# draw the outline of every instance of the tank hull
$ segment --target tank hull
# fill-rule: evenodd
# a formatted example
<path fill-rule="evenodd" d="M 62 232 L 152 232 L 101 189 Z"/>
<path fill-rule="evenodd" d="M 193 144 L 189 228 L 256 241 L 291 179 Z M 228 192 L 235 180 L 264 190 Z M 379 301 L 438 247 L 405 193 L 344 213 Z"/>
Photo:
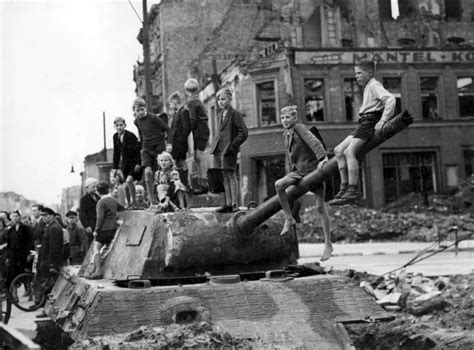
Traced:
<path fill-rule="evenodd" d="M 347 349 L 347 341 L 337 324 L 376 320 L 390 319 L 389 315 L 366 294 L 359 288 L 353 288 L 342 276 L 322 275 L 298 278 L 263 279 L 255 281 L 240 282 L 236 280 L 225 279 L 221 281 L 184 285 L 153 287 L 140 289 L 122 288 L 107 280 L 87 280 L 76 275 L 77 268 L 67 267 L 63 271 L 51 294 L 51 298 L 45 306 L 45 310 L 55 323 L 75 341 L 79 341 L 92 337 L 99 337 L 113 334 L 130 332 L 142 326 L 163 327 L 174 323 L 200 321 L 205 321 L 236 337 L 260 337 L 264 342 L 282 346 L 305 347 L 320 343 L 319 349 Z"/>

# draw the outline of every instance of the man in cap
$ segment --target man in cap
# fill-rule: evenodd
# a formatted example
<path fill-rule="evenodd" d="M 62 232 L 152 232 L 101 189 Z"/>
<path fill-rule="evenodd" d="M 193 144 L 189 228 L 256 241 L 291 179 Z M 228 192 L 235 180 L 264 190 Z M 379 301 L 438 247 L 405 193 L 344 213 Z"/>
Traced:
<path fill-rule="evenodd" d="M 87 250 L 89 246 L 86 233 L 84 229 L 78 223 L 78 212 L 71 210 L 66 213 L 67 223 L 67 231 L 69 232 L 70 242 L 70 263 L 73 265 L 80 265 L 85 257 Z"/>

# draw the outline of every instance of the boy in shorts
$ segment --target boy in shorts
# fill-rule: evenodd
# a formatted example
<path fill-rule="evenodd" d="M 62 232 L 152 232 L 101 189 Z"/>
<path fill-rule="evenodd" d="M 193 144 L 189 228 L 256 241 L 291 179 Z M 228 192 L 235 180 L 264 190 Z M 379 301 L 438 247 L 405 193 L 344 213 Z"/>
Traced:
<path fill-rule="evenodd" d="M 193 194 L 202 194 L 207 193 L 209 189 L 208 184 L 208 166 L 204 151 L 208 142 L 210 134 L 210 130 L 208 124 L 208 117 L 204 107 L 198 96 L 199 85 L 197 79 L 190 78 L 185 82 L 184 87 L 187 98 L 188 99 L 187 106 L 189 113 L 191 125 L 191 130 L 193 135 L 194 151 L 194 159 L 198 168 L 199 174 L 197 187 L 193 190 Z"/>
<path fill-rule="evenodd" d="M 327 152 L 322 144 L 314 134 L 303 124 L 298 122 L 298 117 L 297 106 L 288 106 L 281 109 L 281 124 L 286 129 L 284 135 L 286 150 L 290 172 L 284 177 L 275 182 L 275 188 L 283 210 L 285 218 L 285 223 L 280 235 L 295 233 L 296 221 L 292 215 L 292 211 L 287 198 L 286 189 L 291 185 L 297 185 L 303 177 L 315 169 L 322 169 L 328 160 Z M 327 260 L 331 256 L 333 248 L 331 242 L 329 217 L 324 203 L 325 189 L 325 182 L 312 189 L 316 199 L 316 212 L 320 217 L 323 229 L 325 240 L 325 247 L 321 261 Z"/>
<path fill-rule="evenodd" d="M 97 191 L 100 197 L 96 207 L 97 214 L 97 218 L 95 230 L 93 234 L 94 238 L 93 245 L 93 252 L 91 261 L 92 269 L 90 273 L 87 277 L 89 279 L 98 279 L 102 278 L 101 267 L 101 262 L 100 251 L 103 245 L 107 245 L 111 243 L 116 233 L 116 226 L 117 212 L 125 209 L 121 204 L 110 195 L 109 184 L 105 181 L 100 181 L 97 186 Z"/>
<path fill-rule="evenodd" d="M 138 97 L 133 104 L 133 109 L 135 117 L 135 121 L 134 122 L 138 129 L 140 135 L 140 139 L 142 143 L 141 156 L 142 167 L 144 167 L 145 186 L 147 190 L 151 209 L 158 204 L 158 202 L 154 189 L 154 173 L 157 169 L 157 157 L 161 152 L 165 151 L 165 141 L 166 133 L 169 129 L 167 119 L 167 115 L 164 113 L 157 115 L 148 112 L 147 110 L 145 101 Z"/>
<path fill-rule="evenodd" d="M 117 117 L 114 121 L 114 126 L 117 132 L 113 136 L 113 172 L 112 177 L 118 178 L 119 165 L 121 164 L 121 171 L 126 184 L 125 192 L 129 209 L 135 209 L 136 199 L 136 194 L 134 180 L 141 180 L 142 172 L 140 157 L 140 152 L 141 146 L 136 135 L 126 129 L 126 124 L 125 119 L 121 117 Z"/>
<path fill-rule="evenodd" d="M 329 205 L 342 205 L 352 203 L 359 198 L 358 188 L 359 164 L 356 157 L 357 153 L 368 140 L 373 137 L 375 133 L 380 133 L 385 125 L 393 116 L 395 109 L 396 101 L 394 96 L 384 88 L 382 84 L 374 78 L 375 68 L 375 63 L 372 61 L 365 61 L 356 64 L 354 68 L 356 80 L 359 85 L 364 86 L 363 101 L 359 111 L 359 125 L 355 130 L 338 145 L 334 149 L 341 180 L 340 190 L 333 199 L 329 203 Z"/>

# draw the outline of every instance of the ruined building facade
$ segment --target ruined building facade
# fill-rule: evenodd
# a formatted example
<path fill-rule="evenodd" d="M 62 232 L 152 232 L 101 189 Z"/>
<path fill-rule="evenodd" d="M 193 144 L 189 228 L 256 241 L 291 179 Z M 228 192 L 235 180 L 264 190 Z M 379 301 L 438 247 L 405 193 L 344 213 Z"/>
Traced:
<path fill-rule="evenodd" d="M 244 113 L 250 136 L 241 148 L 239 171 L 243 204 L 250 200 L 261 201 L 274 194 L 274 181 L 285 174 L 284 146 L 279 118 L 279 108 L 289 104 L 297 104 L 304 123 L 318 127 L 329 149 L 333 148 L 355 128 L 362 91 L 354 80 L 353 66 L 356 61 L 371 59 L 377 62 L 377 77 L 397 98 L 397 111 L 408 109 L 415 119 L 414 124 L 370 153 L 361 162 L 361 190 L 367 206 L 379 207 L 411 192 L 446 193 L 461 185 L 473 173 L 474 161 L 474 49 L 474 2 L 467 0 L 398 0 L 393 8 L 388 0 L 295 0 L 173 1 L 163 1 L 152 10 L 150 17 L 160 19 L 158 39 L 152 41 L 160 44 L 161 51 L 156 56 L 159 74 L 153 78 L 154 92 L 161 103 L 173 90 L 180 90 L 185 79 L 191 76 L 198 78 L 203 85 L 201 95 L 210 116 L 211 132 L 215 133 L 217 108 L 215 93 L 217 88 L 227 86 L 234 92 L 234 106 Z M 327 196 L 331 197 L 337 190 L 338 176 L 328 183 Z M 138 95 L 141 90 L 139 69 L 135 69 Z M 170 24 L 178 8 L 180 23 Z M 202 21 L 207 25 L 199 28 Z"/>

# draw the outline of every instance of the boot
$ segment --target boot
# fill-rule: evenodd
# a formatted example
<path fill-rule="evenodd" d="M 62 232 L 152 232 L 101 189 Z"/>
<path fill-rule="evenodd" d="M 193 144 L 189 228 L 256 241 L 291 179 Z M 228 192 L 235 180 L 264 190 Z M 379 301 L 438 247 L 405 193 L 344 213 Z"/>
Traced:
<path fill-rule="evenodd" d="M 207 179 L 199 179 L 199 185 L 193 190 L 193 194 L 196 195 L 204 194 L 208 192 L 209 190 Z"/>

